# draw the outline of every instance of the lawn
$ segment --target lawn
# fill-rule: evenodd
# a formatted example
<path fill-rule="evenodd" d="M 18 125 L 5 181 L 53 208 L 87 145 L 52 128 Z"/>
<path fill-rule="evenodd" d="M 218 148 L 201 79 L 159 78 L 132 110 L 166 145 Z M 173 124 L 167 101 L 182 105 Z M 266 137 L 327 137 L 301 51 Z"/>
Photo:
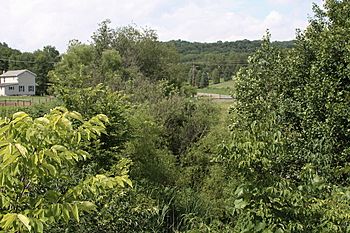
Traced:
<path fill-rule="evenodd" d="M 222 82 L 218 84 L 212 84 L 205 88 L 203 88 L 197 89 L 197 92 L 200 93 L 220 94 L 221 95 L 231 95 L 232 90 L 233 86 L 233 80 L 229 80 L 231 81 Z"/>

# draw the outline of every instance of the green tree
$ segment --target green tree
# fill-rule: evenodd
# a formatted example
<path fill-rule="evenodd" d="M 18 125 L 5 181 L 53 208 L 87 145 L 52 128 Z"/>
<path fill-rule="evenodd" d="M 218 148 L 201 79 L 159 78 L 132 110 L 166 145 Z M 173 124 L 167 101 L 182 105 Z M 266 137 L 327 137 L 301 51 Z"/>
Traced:
<path fill-rule="evenodd" d="M 196 87 L 199 87 L 200 86 L 200 82 L 202 77 L 202 71 L 198 70 L 198 71 L 195 75 L 195 82 L 194 83 Z"/>
<path fill-rule="evenodd" d="M 36 89 L 36 94 L 39 95 L 47 95 L 48 93 L 47 89 L 50 86 L 48 74 L 52 69 L 53 71 L 55 63 L 59 61 L 60 57 L 59 58 L 59 53 L 54 46 L 45 46 L 42 50 L 38 50 L 33 53 L 35 63 L 27 68 L 34 72 L 37 76 L 36 81 L 37 86 Z"/>
<path fill-rule="evenodd" d="M 125 172 L 117 176 L 86 174 L 78 180 L 73 180 L 76 163 L 91 156 L 82 148 L 89 145 L 91 140 L 98 140 L 99 135 L 105 132 L 105 123 L 109 121 L 105 115 L 96 115 L 85 122 L 78 112 L 69 112 L 63 108 L 56 108 L 43 117 L 34 119 L 23 112 L 18 112 L 11 118 L 0 118 L 1 130 L 0 143 L 1 147 L 0 152 L 1 201 L 0 222 L 1 231 L 13 232 L 26 231 L 43 232 L 44 225 L 50 225 L 60 221 L 68 222 L 72 218 L 79 222 L 79 212 L 92 210 L 95 206 L 91 201 L 95 200 L 96 196 L 113 187 L 122 186 L 126 183 L 132 185 Z"/>
<path fill-rule="evenodd" d="M 92 37 L 96 50 L 99 55 L 101 55 L 104 50 L 106 50 L 111 49 L 111 45 L 113 40 L 113 31 L 109 26 L 111 23 L 112 22 L 108 19 L 103 21 L 99 24 L 99 27 L 97 31 L 93 33 Z"/>
<path fill-rule="evenodd" d="M 76 89 L 62 88 L 56 97 L 62 101 L 64 106 L 70 110 L 78 111 L 87 118 L 95 116 L 97 114 L 101 113 L 107 116 L 109 120 L 109 122 L 105 124 L 106 128 L 106 134 L 101 135 L 99 143 L 101 145 L 92 147 L 87 149 L 88 152 L 93 155 L 93 159 L 89 160 L 90 164 L 92 161 L 97 170 L 110 170 L 121 158 L 126 157 L 119 154 L 125 147 L 125 143 L 129 141 L 132 134 L 132 130 L 128 119 L 130 116 L 129 110 L 130 106 L 126 96 L 118 92 L 114 92 L 109 88 L 100 84 L 95 87 L 82 88 Z"/>
<path fill-rule="evenodd" d="M 348 63 L 348 54 L 345 50 L 350 41 L 346 36 L 350 31 L 349 25 L 345 16 L 350 8 L 350 3 L 346 1 L 326 0 L 323 11 L 320 7 L 314 7 L 315 15 L 306 31 L 298 34 L 294 49 L 286 51 L 271 45 L 268 35 L 258 52 L 250 57 L 248 67 L 237 75 L 234 87 L 235 104 L 232 109 L 232 142 L 227 148 L 225 159 L 232 162 L 227 167 L 240 173 L 242 182 L 232 197 L 231 208 L 236 214 L 235 230 L 239 232 L 243 231 L 260 232 L 347 232 L 349 223 L 349 199 L 343 191 L 349 189 L 348 168 L 349 133 L 345 130 L 349 127 L 348 118 L 349 99 L 344 96 L 349 92 L 348 78 L 350 74 L 345 67 Z"/>
<path fill-rule="evenodd" d="M 50 81 L 53 85 L 51 92 L 55 92 L 55 88 L 82 88 L 87 87 L 98 84 L 94 77 L 96 75 L 94 70 L 95 68 L 94 62 L 97 55 L 95 50 L 93 46 L 73 42 L 69 47 L 66 54 L 62 55 L 62 60 L 58 63 L 53 71 L 49 73 Z"/>
<path fill-rule="evenodd" d="M 205 71 L 204 70 L 201 74 L 199 85 L 199 88 L 204 88 L 208 86 L 209 84 L 209 80 L 208 73 Z"/>
<path fill-rule="evenodd" d="M 226 66 L 223 72 L 224 81 L 227 81 L 232 80 L 232 75 L 231 68 L 230 66 Z"/>
<path fill-rule="evenodd" d="M 212 72 L 211 76 L 212 76 L 213 83 L 216 84 L 220 83 L 220 78 L 219 71 L 216 67 Z"/>

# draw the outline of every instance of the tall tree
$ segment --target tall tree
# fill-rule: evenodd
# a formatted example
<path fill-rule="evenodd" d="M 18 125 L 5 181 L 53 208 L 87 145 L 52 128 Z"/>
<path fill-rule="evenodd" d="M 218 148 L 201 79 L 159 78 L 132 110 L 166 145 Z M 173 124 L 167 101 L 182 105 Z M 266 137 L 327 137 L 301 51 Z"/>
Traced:
<path fill-rule="evenodd" d="M 216 67 L 212 72 L 211 74 L 212 78 L 214 84 L 216 84 L 220 83 L 220 78 L 219 71 Z"/>
<path fill-rule="evenodd" d="M 199 88 L 204 88 L 208 86 L 209 84 L 209 80 L 208 73 L 206 71 L 202 71 L 199 84 Z"/>
<path fill-rule="evenodd" d="M 36 90 L 36 94 L 39 95 L 47 95 L 48 93 L 48 88 L 50 85 L 48 74 L 53 69 L 55 65 L 59 60 L 60 59 L 59 55 L 60 55 L 56 48 L 52 46 L 45 46 L 42 50 L 38 50 L 33 53 L 34 59 L 34 64 L 30 67 L 32 67 L 32 71 L 36 73 L 37 75 L 36 83 L 37 85 Z"/>
<path fill-rule="evenodd" d="M 348 166 L 350 161 L 348 154 L 350 146 L 349 123 L 350 101 L 348 97 L 350 71 L 346 68 L 349 64 L 349 54 L 347 49 L 350 43 L 350 25 L 347 17 L 350 7 L 350 1 L 326 0 L 323 9 L 314 6 L 315 15 L 306 31 L 298 34 L 295 48 L 287 52 L 272 45 L 268 36 L 257 53 L 250 57 L 248 67 L 237 75 L 234 86 L 235 104 L 232 110 L 232 142 L 229 146 L 231 163 L 229 167 L 234 166 L 241 176 L 242 184 L 237 187 L 232 204 L 237 213 L 236 231 L 295 232 L 346 232 L 350 223 L 348 196 L 341 190 L 348 190 L 350 186 Z"/>

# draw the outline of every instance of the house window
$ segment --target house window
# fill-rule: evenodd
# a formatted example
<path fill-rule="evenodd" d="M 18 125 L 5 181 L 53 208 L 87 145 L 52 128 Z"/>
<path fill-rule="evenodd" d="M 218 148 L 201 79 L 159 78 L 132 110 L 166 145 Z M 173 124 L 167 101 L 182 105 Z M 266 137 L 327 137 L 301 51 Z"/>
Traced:
<path fill-rule="evenodd" d="M 28 91 L 30 92 L 34 92 L 34 86 L 28 86 Z"/>
<path fill-rule="evenodd" d="M 9 86 L 9 90 L 13 90 L 12 91 L 14 90 L 14 86 Z"/>
<path fill-rule="evenodd" d="M 19 86 L 19 92 L 24 92 L 25 91 L 25 87 L 23 86 Z"/>

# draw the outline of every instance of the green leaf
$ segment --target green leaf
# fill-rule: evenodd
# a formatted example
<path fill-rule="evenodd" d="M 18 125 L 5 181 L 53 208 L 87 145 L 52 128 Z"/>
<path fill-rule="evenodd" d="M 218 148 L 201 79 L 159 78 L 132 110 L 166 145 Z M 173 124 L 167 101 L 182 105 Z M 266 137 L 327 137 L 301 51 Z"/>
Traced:
<path fill-rule="evenodd" d="M 50 148 L 53 150 L 65 152 L 63 151 L 67 151 L 67 148 L 61 145 L 55 145 Z"/>
<path fill-rule="evenodd" d="M 78 223 L 79 223 L 79 215 L 78 208 L 76 204 L 73 204 L 71 207 L 72 212 L 73 216 Z"/>
<path fill-rule="evenodd" d="M 20 144 L 16 143 L 15 146 L 22 156 L 25 157 L 27 156 L 28 152 L 26 148 Z"/>
<path fill-rule="evenodd" d="M 124 178 L 124 182 L 126 183 L 131 187 L 133 187 L 132 182 L 129 178 Z"/>
<path fill-rule="evenodd" d="M 274 232 L 277 233 L 283 233 L 284 231 L 280 228 L 279 228 Z"/>
<path fill-rule="evenodd" d="M 234 201 L 235 208 L 238 209 L 242 209 L 249 204 L 241 198 L 242 199 L 238 199 Z"/>
<path fill-rule="evenodd" d="M 95 210 L 96 209 L 96 205 L 93 203 L 88 201 L 84 201 L 82 202 L 81 203 L 81 209 L 87 211 Z"/>
<path fill-rule="evenodd" d="M 55 167 L 53 165 L 46 163 L 41 164 L 43 165 L 43 167 L 47 169 L 52 176 L 55 176 L 57 172 Z"/>
<path fill-rule="evenodd" d="M 2 228 L 6 230 L 12 227 L 15 220 L 16 220 L 17 216 L 18 215 L 10 213 L 5 215 L 4 215 L 0 222 L 0 223 L 2 226 Z"/>
<path fill-rule="evenodd" d="M 258 222 L 260 223 L 256 224 L 255 229 L 256 232 L 258 232 L 264 229 L 265 229 L 266 225 L 266 223 L 264 222 Z"/>
<path fill-rule="evenodd" d="M 20 214 L 17 215 L 18 218 L 29 231 L 31 230 L 31 226 L 29 224 L 30 222 L 29 218 L 24 215 Z"/>
<path fill-rule="evenodd" d="M 37 123 L 41 123 L 47 125 L 51 122 L 47 119 L 48 118 L 43 117 L 42 117 L 35 119 L 34 123 L 35 122 Z"/>
<path fill-rule="evenodd" d="M 10 153 L 12 152 L 11 145 L 10 143 L 6 148 L 4 152 L 3 159 L 3 163 L 1 164 L 1 168 L 4 168 L 11 164 L 15 161 L 16 161 L 16 160 L 18 156 L 14 154 Z"/>
<path fill-rule="evenodd" d="M 40 220 L 34 219 L 33 222 L 34 220 L 34 224 L 32 224 L 33 228 L 34 228 L 34 232 L 37 233 L 43 233 L 43 224 Z"/>
<path fill-rule="evenodd" d="M 72 117 L 73 118 L 82 122 L 83 120 L 83 118 L 81 114 L 75 111 L 71 111 L 73 112 L 69 112 L 68 116 Z"/>
<path fill-rule="evenodd" d="M 5 132 L 10 128 L 10 125 L 4 125 L 6 126 L 1 126 L 0 129 L 0 135 L 1 135 Z"/>
<path fill-rule="evenodd" d="M 55 204 L 52 206 L 52 210 L 53 214 L 55 217 L 59 217 L 61 213 L 60 205 L 59 204 Z"/>
<path fill-rule="evenodd" d="M 67 207 L 68 206 L 66 206 L 62 208 L 63 219 L 67 222 L 69 221 L 70 217 L 69 211 Z"/>
<path fill-rule="evenodd" d="M 77 143 L 79 144 L 81 140 L 81 133 L 79 131 L 77 134 Z"/>
<path fill-rule="evenodd" d="M 19 118 L 20 120 L 29 115 L 24 112 L 17 112 L 13 114 L 12 118 L 15 119 Z"/>

